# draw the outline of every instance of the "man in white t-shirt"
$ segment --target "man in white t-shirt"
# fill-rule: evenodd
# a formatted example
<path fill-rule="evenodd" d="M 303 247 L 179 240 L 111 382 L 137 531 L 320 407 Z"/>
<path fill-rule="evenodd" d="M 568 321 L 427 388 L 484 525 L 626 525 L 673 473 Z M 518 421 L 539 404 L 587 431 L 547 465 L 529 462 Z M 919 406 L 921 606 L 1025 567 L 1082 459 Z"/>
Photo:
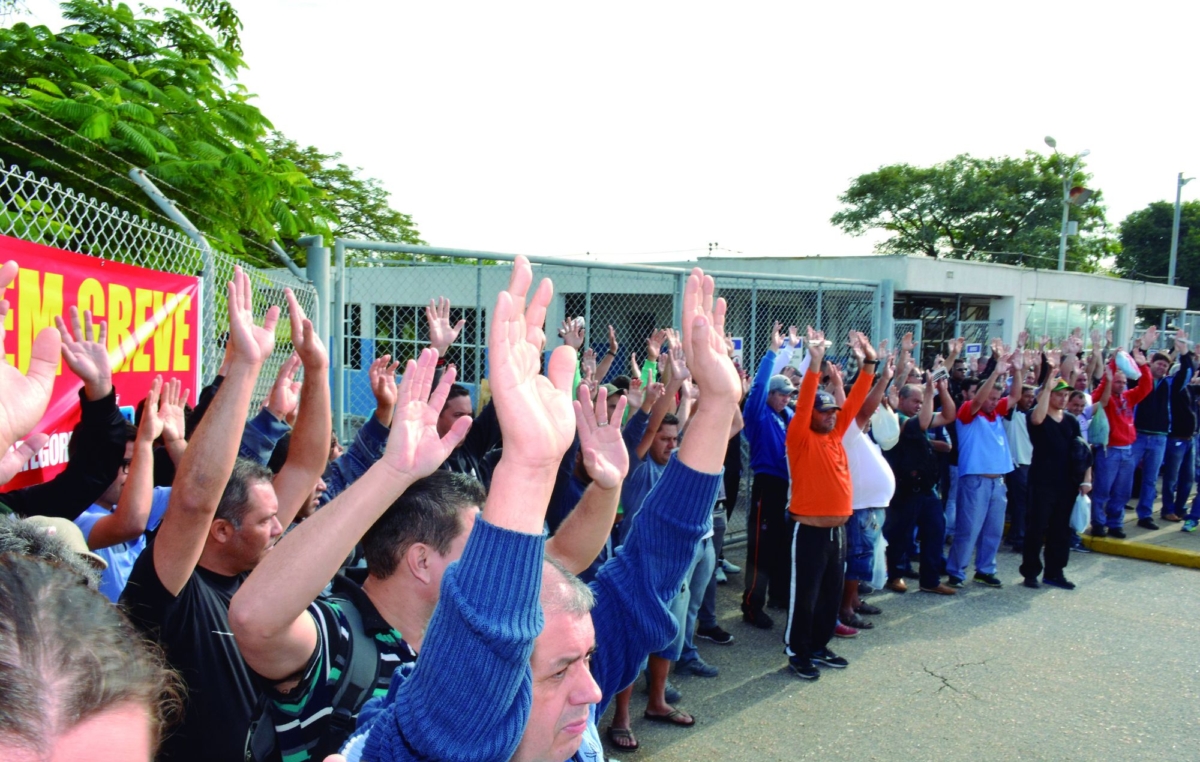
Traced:
<path fill-rule="evenodd" d="M 842 437 L 852 484 L 852 515 L 846 526 L 846 568 L 842 600 L 838 618 L 843 625 L 860 630 L 873 628 L 873 624 L 859 615 L 879 614 L 881 610 L 860 600 L 858 591 L 860 582 L 869 582 L 873 577 L 874 547 L 882 530 L 885 509 L 891 500 L 895 485 L 894 476 L 879 447 L 867 434 L 872 416 L 876 411 L 895 372 L 894 364 L 890 360 L 883 369 L 855 418 Z M 840 376 L 834 374 L 834 382 L 840 382 Z"/>

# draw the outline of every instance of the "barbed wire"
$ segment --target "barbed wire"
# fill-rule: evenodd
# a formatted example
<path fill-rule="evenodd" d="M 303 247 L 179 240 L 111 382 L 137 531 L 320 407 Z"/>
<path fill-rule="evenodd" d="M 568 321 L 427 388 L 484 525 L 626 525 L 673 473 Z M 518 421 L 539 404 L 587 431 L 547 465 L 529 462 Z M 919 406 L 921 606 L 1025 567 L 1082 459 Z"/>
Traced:
<path fill-rule="evenodd" d="M 141 191 L 143 190 L 128 176 L 65 144 L 53 137 L 5 112 L 0 111 L 1 116 L 91 163 L 107 173 L 119 178 Z M 80 134 L 41 112 L 34 112 L 65 130 L 71 132 L 132 169 L 142 169 L 87 137 Z M 176 199 L 170 199 L 174 205 L 211 224 L 216 228 L 221 227 L 220 223 L 204 213 L 187 206 Z M 242 240 L 261 249 L 269 255 L 268 260 L 256 259 L 259 263 L 274 264 L 276 254 L 269 246 L 243 235 Z M 154 175 L 155 180 L 159 181 L 178 194 L 199 203 L 198 199 L 158 175 Z M 64 169 L 63 165 L 38 154 L 20 144 L 7 140 L 10 144 L 29 152 Z M 227 223 L 232 224 L 236 230 L 242 227 L 231 216 L 223 215 Z M 116 194 L 116 191 L 93 182 L 97 186 Z M 137 204 L 143 208 L 150 210 L 145 204 Z M 162 217 L 175 225 L 169 218 Z M 153 212 L 161 216 L 160 212 Z"/>

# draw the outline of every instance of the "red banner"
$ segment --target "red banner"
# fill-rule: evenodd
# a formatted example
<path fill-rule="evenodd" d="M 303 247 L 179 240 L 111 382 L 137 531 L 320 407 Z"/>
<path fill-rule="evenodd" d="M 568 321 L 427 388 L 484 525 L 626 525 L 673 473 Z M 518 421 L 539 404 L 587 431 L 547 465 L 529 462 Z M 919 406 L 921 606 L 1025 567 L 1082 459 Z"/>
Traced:
<path fill-rule="evenodd" d="M 4 295 L 11 304 L 5 323 L 4 349 L 8 363 L 26 372 L 34 338 L 44 327 L 54 327 L 56 315 L 67 317 L 70 306 L 77 306 L 80 312 L 90 309 L 95 319 L 108 321 L 107 342 L 117 400 L 127 417 L 146 395 L 155 377 L 178 378 L 190 393 L 188 402 L 193 404 L 199 389 L 200 280 L 196 277 L 177 275 L 77 254 L 0 235 L 0 263 L 15 259 L 21 270 Z M 83 383 L 60 361 L 51 401 L 35 431 L 49 434 L 49 441 L 5 487 L 14 488 L 43 481 L 62 471 L 67 461 L 67 444 L 80 415 L 78 393 Z"/>

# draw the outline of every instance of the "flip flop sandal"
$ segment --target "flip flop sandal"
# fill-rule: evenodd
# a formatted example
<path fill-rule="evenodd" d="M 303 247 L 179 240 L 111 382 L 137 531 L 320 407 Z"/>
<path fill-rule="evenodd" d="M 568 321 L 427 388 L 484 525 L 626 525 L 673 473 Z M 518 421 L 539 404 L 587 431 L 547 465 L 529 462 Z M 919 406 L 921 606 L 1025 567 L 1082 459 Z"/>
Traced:
<path fill-rule="evenodd" d="M 694 725 L 695 721 L 694 717 L 690 717 L 676 708 L 666 715 L 655 715 L 648 712 L 644 712 L 644 718 L 648 721 L 685 727 L 690 727 Z M 685 716 L 689 719 L 684 721 Z"/>
<path fill-rule="evenodd" d="M 844 625 L 861 630 L 868 630 L 873 629 L 874 625 L 872 622 L 862 619 L 858 614 L 854 614 L 850 618 L 840 620 Z"/>
<path fill-rule="evenodd" d="M 639 745 L 630 728 L 618 728 L 611 726 L 607 730 L 607 736 L 610 743 L 615 749 L 628 752 L 638 751 Z"/>

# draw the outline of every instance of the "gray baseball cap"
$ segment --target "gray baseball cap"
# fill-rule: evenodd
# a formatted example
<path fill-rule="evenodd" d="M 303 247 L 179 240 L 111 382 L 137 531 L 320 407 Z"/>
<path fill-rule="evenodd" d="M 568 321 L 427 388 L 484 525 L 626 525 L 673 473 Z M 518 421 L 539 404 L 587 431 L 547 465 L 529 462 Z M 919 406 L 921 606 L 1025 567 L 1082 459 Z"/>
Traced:
<path fill-rule="evenodd" d="M 774 375 L 770 378 L 768 392 L 771 393 L 775 392 L 784 393 L 789 395 L 795 393 L 796 389 L 793 385 L 788 377 L 783 375 Z"/>

